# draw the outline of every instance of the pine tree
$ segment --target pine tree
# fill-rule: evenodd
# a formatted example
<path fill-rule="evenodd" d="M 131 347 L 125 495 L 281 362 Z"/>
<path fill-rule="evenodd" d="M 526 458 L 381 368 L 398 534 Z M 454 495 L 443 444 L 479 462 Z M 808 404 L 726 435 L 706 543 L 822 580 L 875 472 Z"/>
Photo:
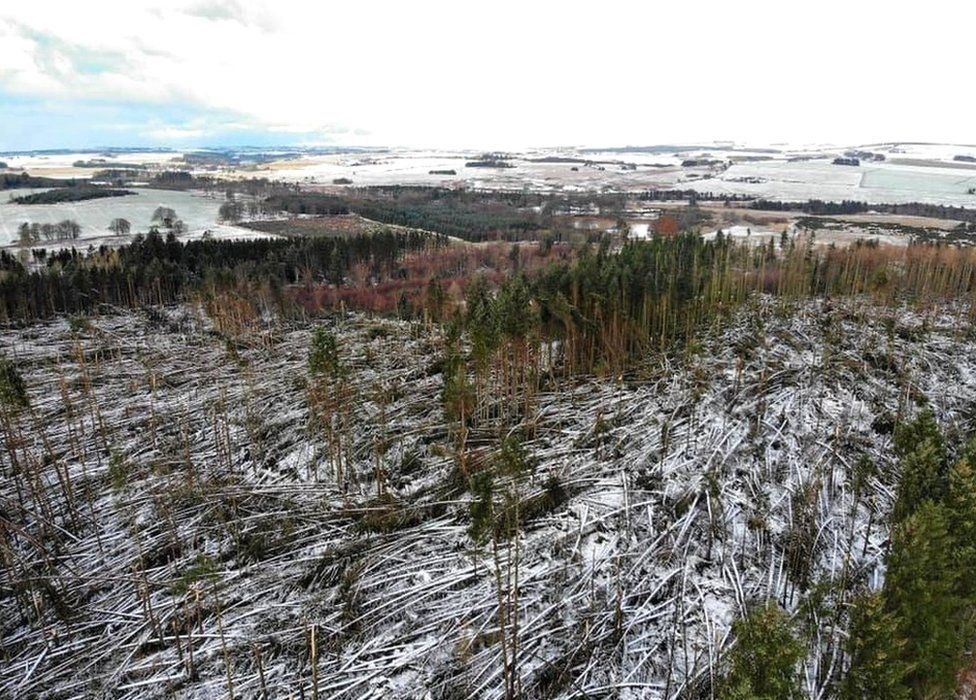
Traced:
<path fill-rule="evenodd" d="M 945 495 L 946 479 L 944 441 L 931 412 L 925 411 L 916 420 L 897 429 L 894 441 L 895 451 L 899 458 L 900 474 L 897 499 L 894 507 L 893 520 L 897 524 L 909 517 L 925 502 L 940 502 Z"/>
<path fill-rule="evenodd" d="M 14 363 L 0 354 L 0 406 L 7 407 L 13 410 L 28 407 L 28 398 L 25 384 Z"/>
<path fill-rule="evenodd" d="M 842 684 L 840 696 L 845 700 L 861 700 L 865 698 L 884 698 L 888 700 L 906 700 L 911 696 L 904 682 L 908 668 L 901 655 L 906 641 L 897 637 L 897 622 L 893 614 L 885 609 L 885 598 L 879 591 L 862 596 L 854 602 L 847 645 L 847 652 L 850 658 L 850 666 Z"/>
<path fill-rule="evenodd" d="M 308 360 L 310 373 L 314 375 L 327 375 L 333 378 L 338 378 L 342 370 L 339 357 L 337 340 L 335 335 L 318 325 L 313 332 Z"/>
<path fill-rule="evenodd" d="M 944 456 L 945 448 L 944 441 L 933 414 L 930 410 L 925 410 L 913 421 L 900 425 L 895 432 L 894 441 L 894 450 L 897 457 L 901 458 L 918 449 L 925 443 L 930 443 L 935 450 L 940 456 Z"/>
<path fill-rule="evenodd" d="M 968 615 L 967 637 L 972 637 L 975 629 L 973 617 L 976 613 L 976 472 L 973 468 L 973 450 L 976 450 L 976 442 L 972 442 L 950 470 L 948 478 L 948 492 L 946 500 L 949 528 L 954 541 L 953 550 L 956 570 L 960 572 L 957 591 L 967 609 Z"/>
<path fill-rule="evenodd" d="M 949 531 L 948 516 L 944 505 L 928 502 L 922 503 L 914 513 L 894 528 L 884 592 L 888 610 L 897 621 L 897 636 L 906 639 L 903 657 L 908 664 L 907 682 L 919 698 L 947 692 L 954 684 L 955 674 L 963 648 L 959 625 L 959 616 L 962 611 L 956 590 L 959 573 L 955 567 L 953 541 Z"/>
<path fill-rule="evenodd" d="M 793 633 L 788 615 L 770 602 L 752 610 L 749 614 L 733 623 L 733 632 L 736 642 L 729 654 L 729 670 L 719 685 L 716 697 L 722 700 L 787 700 L 801 697 L 801 692 L 797 667 L 804 654 L 803 648 Z"/>

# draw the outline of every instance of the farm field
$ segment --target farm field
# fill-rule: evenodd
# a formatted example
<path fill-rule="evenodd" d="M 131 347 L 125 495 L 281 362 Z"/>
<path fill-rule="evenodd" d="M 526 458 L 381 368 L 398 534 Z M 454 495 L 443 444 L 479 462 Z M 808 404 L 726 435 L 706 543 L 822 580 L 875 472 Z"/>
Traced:
<path fill-rule="evenodd" d="M 485 155 L 475 151 L 445 151 L 381 148 L 323 154 L 293 154 L 276 161 L 272 152 L 246 168 L 230 165 L 189 170 L 235 179 L 261 177 L 338 191 L 346 187 L 402 185 L 548 191 L 636 191 L 650 189 L 688 189 L 700 192 L 796 201 L 811 199 L 864 201 L 874 203 L 901 203 L 913 201 L 960 206 L 976 206 L 976 195 L 968 193 L 976 184 L 976 176 L 966 163 L 953 161 L 954 155 L 973 157 L 976 150 L 973 146 L 890 144 L 856 147 L 885 158 L 880 161 L 865 160 L 858 167 L 835 165 L 831 161 L 849 148 L 836 146 L 775 147 L 733 147 L 722 143 L 709 146 L 599 149 L 572 147 L 495 154 L 509 167 L 468 167 Z M 71 159 L 93 157 L 92 153 L 67 156 L 21 156 L 8 159 L 10 167 L 22 167 L 33 175 L 61 177 L 91 177 L 92 169 L 69 167 Z M 114 155 L 114 160 L 143 162 L 152 169 L 182 167 L 169 162 L 180 155 L 151 153 Z"/>
<path fill-rule="evenodd" d="M 172 208 L 186 225 L 188 236 L 199 236 L 209 229 L 217 235 L 247 237 L 253 234 L 243 229 L 218 224 L 218 210 L 222 201 L 221 197 L 192 192 L 131 188 L 137 194 L 119 198 L 101 199 L 72 203 L 25 205 L 10 202 L 8 198 L 42 190 L 21 189 L 0 191 L 0 246 L 8 246 L 17 242 L 17 228 L 24 222 L 53 224 L 66 219 L 76 220 L 82 228 L 78 245 L 98 244 L 106 239 L 118 241 L 108 230 L 109 223 L 116 218 L 124 218 L 130 221 L 133 235 L 147 232 L 151 226 L 153 212 L 160 206 Z"/>

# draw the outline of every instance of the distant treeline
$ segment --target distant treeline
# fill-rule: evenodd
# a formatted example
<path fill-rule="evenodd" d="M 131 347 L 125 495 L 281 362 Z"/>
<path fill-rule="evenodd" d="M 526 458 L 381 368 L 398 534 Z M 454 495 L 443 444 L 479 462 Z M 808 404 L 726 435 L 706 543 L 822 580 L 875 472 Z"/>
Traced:
<path fill-rule="evenodd" d="M 976 209 L 947 205 L 938 205 L 915 202 L 900 204 L 872 204 L 859 201 L 845 200 L 838 202 L 812 199 L 805 202 L 789 202 L 760 199 L 752 202 L 749 206 L 756 210 L 801 212 L 816 215 L 842 215 L 864 213 L 869 211 L 908 216 L 917 216 L 962 221 L 969 223 L 976 222 Z"/>
<path fill-rule="evenodd" d="M 135 181 L 145 182 L 148 187 L 156 189 L 181 190 L 203 190 L 207 191 L 224 190 L 243 193 L 253 196 L 265 196 L 273 192 L 297 190 L 297 185 L 289 185 L 264 178 L 252 178 L 243 180 L 229 181 L 216 177 L 205 175 L 198 175 L 182 170 L 167 170 L 156 172 L 143 168 L 138 169 L 120 168 L 108 168 L 94 172 L 91 179 L 106 181 L 122 186 Z"/>
<path fill-rule="evenodd" d="M 753 196 L 747 195 L 723 193 L 702 192 L 690 189 L 668 189 L 666 190 L 649 190 L 636 195 L 637 199 L 643 201 L 682 201 L 687 200 L 693 203 L 699 201 L 740 202 L 748 202 L 753 200 Z"/>
<path fill-rule="evenodd" d="M 13 255 L 0 250 L 0 321 L 8 322 L 47 317 L 57 314 L 91 312 L 103 304 L 130 307 L 177 302 L 195 291 L 251 284 L 270 290 L 273 297 L 283 286 L 301 281 L 322 284 L 341 284 L 352 265 L 366 264 L 372 274 L 390 275 L 402 254 L 442 244 L 443 239 L 418 232 L 396 233 L 389 230 L 343 238 L 259 239 L 242 241 L 212 240 L 180 242 L 171 234 L 165 237 L 157 233 L 136 237 L 131 244 L 114 249 L 104 246 L 86 255 L 73 249 L 56 252 L 37 251 L 33 254 L 41 269 L 29 270 Z"/>
<path fill-rule="evenodd" d="M 124 196 L 137 194 L 130 190 L 81 185 L 81 186 L 66 187 L 53 189 L 12 198 L 13 202 L 26 205 L 64 203 L 69 202 L 77 202 L 94 199 Z"/>
<path fill-rule="evenodd" d="M 269 211 L 279 211 L 294 214 L 322 216 L 327 215 L 343 215 L 351 212 L 347 203 L 343 198 L 323 193 L 313 192 L 288 192 L 274 194 L 264 199 L 264 208 Z"/>
<path fill-rule="evenodd" d="M 149 171 L 142 168 L 129 168 L 112 168 L 97 170 L 92 175 L 92 180 L 97 181 L 109 182 L 119 185 L 123 185 L 136 180 L 148 180 L 150 177 Z"/>
<path fill-rule="evenodd" d="M 78 160 L 73 162 L 72 166 L 78 168 L 105 168 L 110 166 L 117 169 L 131 170 L 144 168 L 141 164 L 116 161 L 108 161 L 104 159 L 92 159 L 90 160 Z"/>
<path fill-rule="evenodd" d="M 25 173 L 16 174 L 8 173 L 6 174 L 0 174 L 0 190 L 30 188 L 71 187 L 87 183 L 87 180 L 53 178 L 32 176 Z"/>
<path fill-rule="evenodd" d="M 485 160 L 469 161 L 465 163 L 465 167 L 470 168 L 497 168 L 506 169 L 515 167 L 513 164 L 507 161 L 499 159 L 487 159 Z"/>
<path fill-rule="evenodd" d="M 80 238 L 81 226 L 75 221 L 67 219 L 55 224 L 47 223 L 41 224 L 36 222 L 32 223 L 24 222 L 18 227 L 18 239 L 21 245 L 34 245 L 42 240 L 49 241 L 74 240 Z"/>

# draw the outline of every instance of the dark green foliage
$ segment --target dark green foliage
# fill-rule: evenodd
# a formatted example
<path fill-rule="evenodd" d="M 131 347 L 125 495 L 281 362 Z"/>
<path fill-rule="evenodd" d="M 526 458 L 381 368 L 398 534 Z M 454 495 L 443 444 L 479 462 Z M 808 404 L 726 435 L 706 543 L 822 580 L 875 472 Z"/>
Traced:
<path fill-rule="evenodd" d="M 877 592 L 864 595 L 854 602 L 847 643 L 847 652 L 850 657 L 850 669 L 843 679 L 840 695 L 845 700 L 861 700 L 865 698 L 885 698 L 889 700 L 907 700 L 911 694 L 903 683 L 909 666 L 903 661 L 904 640 L 898 636 L 897 619 L 892 613 L 886 610 L 884 596 Z"/>
<path fill-rule="evenodd" d="M 954 549 L 955 567 L 962 573 L 958 582 L 960 596 L 972 606 L 976 606 L 976 472 L 973 467 L 974 462 L 972 452 L 976 444 L 970 443 L 963 455 L 950 469 L 946 505 L 949 528 L 955 540 Z M 970 609 L 969 616 L 976 614 L 976 609 Z"/>
<path fill-rule="evenodd" d="M 894 448 L 896 456 L 901 458 L 923 447 L 928 442 L 934 450 L 940 457 L 944 456 L 945 444 L 940 430 L 931 411 L 924 411 L 913 421 L 899 425 L 896 431 L 894 439 Z"/>
<path fill-rule="evenodd" d="M 423 233 L 396 234 L 392 230 L 342 238 L 333 238 L 178 241 L 175 237 L 151 232 L 148 236 L 137 235 L 130 244 L 115 249 L 104 246 L 87 255 L 76 250 L 62 250 L 44 256 L 46 268 L 29 272 L 11 254 L 0 253 L 0 283 L 0 320 L 44 318 L 55 314 L 95 311 L 102 303 L 120 306 L 138 306 L 179 301 L 195 290 L 227 287 L 245 281 L 274 288 L 308 279 L 340 284 L 351 265 L 365 261 L 372 272 L 391 271 L 403 253 L 423 249 L 434 241 Z"/>
<path fill-rule="evenodd" d="M 771 211 L 796 211 L 816 215 L 841 215 L 863 213 L 869 211 L 874 211 L 891 214 L 949 219 L 967 222 L 976 222 L 976 211 L 971 208 L 914 202 L 904 203 L 871 203 L 860 201 L 846 200 L 839 202 L 812 199 L 805 202 L 777 201 L 759 199 L 750 203 L 750 208 Z"/>
<path fill-rule="evenodd" d="M 496 310 L 494 314 L 498 329 L 502 336 L 513 339 L 525 338 L 531 331 L 535 325 L 535 319 L 533 313 L 531 292 L 528 284 L 522 275 L 518 275 L 502 287 L 495 302 Z"/>
<path fill-rule="evenodd" d="M 464 359 L 457 348 L 452 343 L 448 348 L 443 368 L 444 383 L 441 397 L 448 420 L 454 423 L 467 424 L 470 420 L 475 404 L 475 395 L 474 388 L 469 379 Z"/>
<path fill-rule="evenodd" d="M 110 457 L 108 471 L 108 476 L 114 491 L 120 491 L 125 488 L 128 480 L 128 468 L 120 452 L 113 451 Z"/>
<path fill-rule="evenodd" d="M 877 464 L 869 457 L 864 455 L 855 462 L 851 469 L 850 477 L 853 491 L 857 500 L 866 490 L 870 480 L 878 475 Z"/>
<path fill-rule="evenodd" d="M 0 404 L 7 408 L 15 410 L 28 407 L 28 400 L 26 386 L 15 364 L 4 356 L 0 354 Z"/>
<path fill-rule="evenodd" d="M 13 202 L 24 205 L 47 204 L 84 201 L 93 199 L 126 196 L 137 194 L 129 190 L 89 186 L 77 186 L 75 187 L 64 187 L 12 198 Z"/>
<path fill-rule="evenodd" d="M 215 561 L 205 554 L 199 554 L 193 562 L 183 570 L 179 577 L 171 586 L 172 592 L 177 595 L 187 594 L 193 587 L 197 586 L 208 588 L 214 584 L 219 577 Z"/>
<path fill-rule="evenodd" d="M 508 436 L 502 440 L 501 446 L 497 458 L 497 468 L 500 474 L 516 479 L 522 479 L 530 472 L 533 466 L 533 461 L 520 440 L 515 436 Z"/>
<path fill-rule="evenodd" d="M 970 442 L 950 469 L 944 439 L 931 413 L 925 412 L 914 421 L 898 427 L 893 445 L 899 458 L 900 482 L 892 519 L 892 534 L 884 588 L 880 593 L 861 598 L 854 606 L 848 648 L 851 664 L 842 685 L 845 697 L 951 697 L 955 687 L 957 674 L 976 638 L 976 583 L 972 574 L 976 569 L 976 483 L 970 463 L 976 445 Z"/>
<path fill-rule="evenodd" d="M 472 347 L 472 355 L 479 367 L 484 368 L 499 343 L 499 328 L 498 311 L 494 296 L 487 282 L 484 277 L 477 276 L 468 285 L 465 301 L 466 310 L 465 321 Z"/>
<path fill-rule="evenodd" d="M 71 316 L 67 318 L 69 329 L 73 335 L 78 335 L 91 330 L 91 323 L 85 316 Z"/>
<path fill-rule="evenodd" d="M 745 289 L 713 283 L 715 276 L 723 280 L 734 249 L 726 242 L 706 242 L 696 235 L 684 235 L 673 238 L 656 238 L 648 242 L 628 243 L 616 254 L 610 254 L 605 244 L 595 252 L 585 251 L 574 264 L 554 266 L 535 282 L 534 293 L 542 326 L 550 336 L 564 339 L 569 367 L 585 371 L 598 371 L 602 368 L 618 371 L 653 350 L 666 349 L 685 342 L 711 314 L 721 313 L 723 296 L 730 302 L 743 297 Z M 747 266 L 755 264 L 749 251 L 737 264 Z"/>
<path fill-rule="evenodd" d="M 271 195 L 264 200 L 264 208 L 269 211 L 280 211 L 295 214 L 320 216 L 327 215 L 331 216 L 349 214 L 349 205 L 341 198 L 328 194 L 312 192 L 286 192 Z"/>
<path fill-rule="evenodd" d="M 477 545 L 481 545 L 488 541 L 495 528 L 494 507 L 494 477 L 490 471 L 486 470 L 474 474 L 470 482 L 471 492 L 473 497 L 469 505 L 469 512 L 470 522 L 468 528 L 468 534 L 471 540 Z"/>
<path fill-rule="evenodd" d="M 85 180 L 68 179 L 39 177 L 35 177 L 24 172 L 19 174 L 0 174 L 0 190 L 27 188 L 60 188 L 75 187 L 88 182 Z"/>
<path fill-rule="evenodd" d="M 954 545 L 944 507 L 927 501 L 894 529 L 885 587 L 886 602 L 896 621 L 898 637 L 905 640 L 904 657 L 909 666 L 907 681 L 918 697 L 925 697 L 934 692 L 948 693 L 952 689 L 962 653 L 965 649 L 959 616 L 963 611 L 963 603 L 956 591 L 960 572 L 954 568 Z"/>
<path fill-rule="evenodd" d="M 898 494 L 893 515 L 895 522 L 900 522 L 907 518 L 925 501 L 938 502 L 944 497 L 946 485 L 946 457 L 943 439 L 931 412 L 925 411 L 915 421 L 898 427 L 894 440 L 895 453 L 899 457 L 900 472 Z"/>
<path fill-rule="evenodd" d="M 337 340 L 335 334 L 330 332 L 321 326 L 317 326 L 313 332 L 309 353 L 309 372 L 315 376 L 328 376 L 334 379 L 339 378 L 342 372 Z"/>
<path fill-rule="evenodd" d="M 810 583 L 811 567 L 816 558 L 814 548 L 819 527 L 817 517 L 817 500 L 821 485 L 815 481 L 800 485 L 791 497 L 791 521 L 785 544 L 785 552 L 787 568 L 793 580 L 801 591 L 805 591 Z"/>
<path fill-rule="evenodd" d="M 528 207 L 541 207 L 548 199 L 543 195 L 527 193 L 491 193 L 449 189 L 391 186 L 362 191 L 346 200 L 349 210 L 369 219 L 385 223 L 432 231 L 473 241 L 496 240 L 520 240 L 531 238 L 536 231 L 545 227 L 544 214 Z"/>
<path fill-rule="evenodd" d="M 797 667 L 804 655 L 803 647 L 795 637 L 787 614 L 771 602 L 751 610 L 746 616 L 733 623 L 734 645 L 729 653 L 727 674 L 720 682 L 716 696 L 721 700 L 787 700 L 801 697 L 799 678 Z"/>

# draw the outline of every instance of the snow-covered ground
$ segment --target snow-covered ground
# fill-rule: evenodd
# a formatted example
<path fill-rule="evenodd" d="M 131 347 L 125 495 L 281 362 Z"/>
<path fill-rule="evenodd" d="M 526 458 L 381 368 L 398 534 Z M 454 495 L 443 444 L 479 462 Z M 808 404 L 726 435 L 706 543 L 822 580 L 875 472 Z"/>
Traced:
<path fill-rule="evenodd" d="M 791 200 L 821 199 L 832 200 L 850 199 L 877 203 L 916 202 L 976 207 L 976 195 L 968 193 L 976 184 L 976 164 L 954 161 L 955 156 L 976 157 L 976 146 L 944 144 L 875 144 L 859 146 L 821 145 L 779 145 L 775 148 L 748 147 L 719 143 L 681 148 L 663 147 L 658 150 L 554 148 L 503 154 L 514 168 L 467 168 L 465 164 L 482 156 L 478 151 L 439 151 L 396 148 L 354 153 L 310 153 L 240 168 L 224 168 L 197 172 L 233 178 L 263 177 L 332 188 L 334 180 L 350 180 L 354 186 L 387 185 L 428 185 L 517 190 L 525 188 L 558 191 L 604 190 L 633 191 L 663 187 Z M 15 171 L 28 170 L 32 175 L 89 177 L 94 170 L 72 167 L 74 160 L 106 159 L 106 164 L 135 162 L 161 168 L 180 154 L 151 152 L 107 155 L 92 153 L 0 157 Z M 832 165 L 832 159 L 852 149 L 885 156 L 886 161 L 863 159 L 859 167 Z M 716 165 L 683 166 L 689 160 L 716 161 Z M 571 159 L 575 162 L 539 162 L 547 158 Z"/>
<path fill-rule="evenodd" d="M 369 158 L 346 155 L 317 156 L 273 164 L 261 173 L 291 181 L 327 185 L 342 177 L 358 185 L 410 184 L 419 185 L 455 185 L 507 189 L 583 190 L 588 189 L 636 190 L 652 188 L 680 188 L 720 194 L 733 194 L 788 200 L 857 200 L 878 203 L 901 203 L 910 201 L 976 207 L 976 195 L 968 193 L 976 184 L 976 171 L 967 163 L 953 162 L 953 156 L 976 153 L 975 148 L 963 146 L 903 146 L 874 147 L 871 152 L 885 154 L 887 161 L 864 161 L 858 167 L 835 165 L 830 161 L 844 152 L 843 148 L 806 150 L 796 149 L 778 152 L 696 148 L 678 152 L 652 153 L 637 151 L 581 152 L 569 149 L 512 155 L 510 162 L 516 167 L 500 169 L 465 168 L 465 162 L 477 158 L 479 154 L 395 151 Z M 590 164 L 575 162 L 533 162 L 544 156 L 570 157 L 592 160 Z M 685 160 L 717 160 L 723 165 L 682 167 Z M 431 170 L 454 170 L 456 175 L 432 175 Z"/>
<path fill-rule="evenodd" d="M 261 322 L 232 339 L 220 335 L 197 308 L 93 318 L 87 328 L 61 320 L 0 332 L 0 342 L 25 377 L 33 412 L 19 416 L 12 449 L 35 480 L 16 483 L 45 495 L 22 502 L 12 477 L 0 481 L 4 502 L 26 504 L 11 539 L 9 576 L 43 582 L 24 596 L 0 596 L 0 695 L 10 697 L 208 698 L 259 696 L 262 686 L 322 697 L 504 697 L 494 556 L 473 546 L 467 534 L 469 500 L 444 426 L 438 344 L 406 323 L 350 317 L 335 327 L 351 390 L 339 405 L 343 480 L 337 480 L 331 444 L 309 419 L 306 382 L 309 329 Z M 656 357 L 632 380 L 553 379 L 537 398 L 523 441 L 535 464 L 520 492 L 524 504 L 535 504 L 518 539 L 519 672 L 528 697 L 676 698 L 715 672 L 733 620 L 755 599 L 777 599 L 815 632 L 808 645 L 806 692 L 817 698 L 832 661 L 819 653 L 843 637 L 843 628 L 818 626 L 804 602 L 844 606 L 832 597 L 839 580 L 875 587 L 881 581 L 894 479 L 889 430 L 894 418 L 929 405 L 946 428 L 964 434 L 976 416 L 976 365 L 965 311 L 886 309 L 863 302 L 812 302 L 791 312 L 760 299 L 703 339 L 691 360 L 671 364 Z M 499 435 L 490 422 L 468 435 L 470 470 L 488 463 Z M 880 466 L 856 501 L 851 486 L 853 466 L 866 455 Z M 809 547 L 810 572 L 801 576 L 786 551 L 800 541 Z M 503 578 L 514 567 L 516 550 L 503 547 L 498 558 Z"/>
<path fill-rule="evenodd" d="M 968 193 L 970 188 L 976 188 L 976 170 L 962 169 L 949 163 L 940 168 L 886 163 L 864 163 L 858 167 L 834 165 L 829 161 L 808 161 L 798 162 L 770 161 L 734 164 L 718 176 L 684 182 L 680 187 L 718 194 L 734 194 L 778 200 L 800 201 L 810 199 L 838 201 L 853 200 L 875 203 L 896 203 L 919 202 L 976 208 L 976 195 Z"/>
<path fill-rule="evenodd" d="M 24 205 L 11 202 L 9 198 L 41 190 L 10 190 L 0 193 L 0 247 L 17 243 L 18 227 L 23 223 L 56 223 L 65 219 L 76 220 L 82 227 L 80 240 L 72 242 L 77 246 L 98 245 L 101 240 L 109 236 L 108 225 L 115 217 L 130 220 L 133 234 L 147 232 L 151 226 L 153 213 L 158 206 L 171 207 L 187 227 L 187 235 L 198 238 L 208 229 L 218 236 L 247 238 L 255 236 L 255 232 L 242 228 L 218 224 L 218 211 L 224 196 L 211 196 L 195 192 L 138 188 L 129 188 L 136 194 L 127 196 L 95 199 L 72 203 Z M 43 247 L 55 247 L 52 242 L 42 242 Z"/>
<path fill-rule="evenodd" d="M 6 155 L 0 154 L 0 162 L 7 163 L 8 171 L 18 173 L 24 171 L 36 176 L 67 178 L 89 178 L 100 168 L 113 168 L 128 164 L 138 164 L 158 166 L 165 166 L 181 155 L 177 152 L 151 151 L 115 152 L 107 153 L 92 151 L 81 151 L 66 153 L 43 153 Z M 104 161 L 104 165 L 97 167 L 75 167 L 74 163 L 79 161 Z"/>

